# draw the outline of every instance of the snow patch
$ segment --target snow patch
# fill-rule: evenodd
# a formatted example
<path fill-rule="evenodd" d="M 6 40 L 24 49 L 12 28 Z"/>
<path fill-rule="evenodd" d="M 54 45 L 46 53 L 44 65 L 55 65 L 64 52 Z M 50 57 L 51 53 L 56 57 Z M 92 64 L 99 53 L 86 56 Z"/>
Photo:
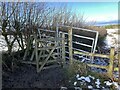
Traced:
<path fill-rule="evenodd" d="M 75 90 L 83 90 L 79 87 L 75 87 L 74 86 Z"/>
<path fill-rule="evenodd" d="M 77 73 L 76 78 L 79 78 L 79 74 L 78 75 Z"/>
<path fill-rule="evenodd" d="M 82 76 L 79 78 L 76 79 L 78 80 L 82 80 L 86 78 Z"/>
<path fill-rule="evenodd" d="M 67 90 L 67 87 L 61 87 L 61 89 L 59 90 Z"/>
<path fill-rule="evenodd" d="M 94 83 L 98 84 L 95 86 L 98 88 L 100 88 L 99 84 L 100 86 L 100 80 L 98 78 L 97 81 Z"/>
<path fill-rule="evenodd" d="M 81 76 L 80 78 L 77 78 L 77 80 L 84 80 L 88 82 L 92 82 L 91 81 L 89 77 L 85 77 Z"/>
<path fill-rule="evenodd" d="M 92 89 L 93 87 L 92 86 L 88 86 L 88 89 Z"/>
<path fill-rule="evenodd" d="M 90 82 L 91 82 L 90 78 L 88 76 L 87 78 L 86 76 L 85 81 Z"/>
<path fill-rule="evenodd" d="M 100 88 L 100 86 L 98 85 L 95 86 L 98 88 Z"/>
<path fill-rule="evenodd" d="M 95 83 L 98 85 L 100 85 L 100 80 L 98 78 L 97 81 Z"/>
<path fill-rule="evenodd" d="M 108 86 L 112 85 L 112 83 L 108 81 L 103 82 Z"/>
<path fill-rule="evenodd" d="M 90 75 L 88 76 L 94 80 L 96 78 Z"/>
<path fill-rule="evenodd" d="M 76 86 L 77 82 L 74 82 L 74 86 Z"/>

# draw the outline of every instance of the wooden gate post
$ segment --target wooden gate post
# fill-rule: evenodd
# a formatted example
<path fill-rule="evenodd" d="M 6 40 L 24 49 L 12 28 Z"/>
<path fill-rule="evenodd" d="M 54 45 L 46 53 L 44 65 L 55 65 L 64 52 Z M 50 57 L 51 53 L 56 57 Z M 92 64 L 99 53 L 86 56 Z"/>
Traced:
<path fill-rule="evenodd" d="M 120 85 L 120 49 L 118 52 L 118 62 L 119 74 L 118 82 Z"/>
<path fill-rule="evenodd" d="M 73 63 L 73 59 L 72 46 L 72 28 L 71 26 L 68 30 L 68 39 L 69 51 L 69 55 L 70 65 L 74 64 Z"/>
<path fill-rule="evenodd" d="M 108 67 L 108 75 L 112 80 L 113 78 L 113 71 L 114 59 L 115 51 L 114 47 L 111 47 L 110 54 L 110 59 Z"/>
<path fill-rule="evenodd" d="M 65 66 L 65 35 L 66 34 L 62 33 L 62 55 L 63 67 Z"/>
<path fill-rule="evenodd" d="M 36 67 L 38 73 L 39 71 L 39 65 L 38 52 L 38 44 L 37 37 L 34 32 L 35 44 L 35 51 L 36 63 Z"/>

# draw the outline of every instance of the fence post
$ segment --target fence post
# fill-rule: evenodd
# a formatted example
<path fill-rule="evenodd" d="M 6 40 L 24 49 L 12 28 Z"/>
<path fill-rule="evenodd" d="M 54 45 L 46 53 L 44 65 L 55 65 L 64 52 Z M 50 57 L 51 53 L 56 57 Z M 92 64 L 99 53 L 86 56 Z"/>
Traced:
<path fill-rule="evenodd" d="M 55 41 L 55 45 L 59 46 L 57 45 L 59 45 L 58 37 L 59 39 L 59 32 L 58 27 L 58 23 L 56 23 L 56 35 L 55 36 L 56 40 Z M 58 48 L 57 49 L 57 53 L 60 53 L 60 49 Z M 60 55 L 57 56 L 60 58 Z"/>
<path fill-rule="evenodd" d="M 114 47 L 111 47 L 110 54 L 110 59 L 108 69 L 108 75 L 112 80 L 113 78 L 113 71 L 114 59 L 115 51 Z"/>
<path fill-rule="evenodd" d="M 118 61 L 119 63 L 118 62 L 119 74 L 118 82 L 120 85 L 120 49 L 118 52 Z"/>
<path fill-rule="evenodd" d="M 65 35 L 66 34 L 62 33 L 62 54 L 63 66 L 65 66 Z"/>
<path fill-rule="evenodd" d="M 68 39 L 69 51 L 69 55 L 70 65 L 74 64 L 73 63 L 73 59 L 72 48 L 72 28 L 71 26 L 68 30 Z"/>
<path fill-rule="evenodd" d="M 37 37 L 34 32 L 35 44 L 35 51 L 36 63 L 36 67 L 38 73 L 39 71 L 39 66 L 38 53 L 38 46 Z"/>

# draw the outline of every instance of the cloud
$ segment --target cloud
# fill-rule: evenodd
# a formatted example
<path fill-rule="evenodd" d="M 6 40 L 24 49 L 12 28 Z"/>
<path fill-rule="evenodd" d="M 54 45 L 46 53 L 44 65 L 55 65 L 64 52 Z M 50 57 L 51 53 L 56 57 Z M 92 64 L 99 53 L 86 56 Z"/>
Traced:
<path fill-rule="evenodd" d="M 87 19 L 88 22 L 92 21 L 101 22 L 108 22 L 114 20 L 118 20 L 118 15 L 117 14 L 115 15 L 108 15 L 110 16 L 106 15 L 102 15 L 89 17 Z"/>

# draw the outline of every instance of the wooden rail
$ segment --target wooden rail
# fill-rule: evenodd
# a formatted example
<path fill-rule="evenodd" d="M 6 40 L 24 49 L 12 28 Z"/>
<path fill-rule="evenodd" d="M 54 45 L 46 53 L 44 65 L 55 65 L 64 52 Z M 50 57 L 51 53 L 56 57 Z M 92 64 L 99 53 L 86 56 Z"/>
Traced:
<path fill-rule="evenodd" d="M 66 60 L 65 62 L 65 58 L 68 58 L 70 62 L 69 63 L 70 66 L 74 65 L 73 64 L 73 60 L 75 61 L 73 57 L 74 54 L 76 54 L 88 56 L 92 57 L 91 60 L 94 57 L 106 58 L 109 59 L 109 64 L 108 66 L 104 66 L 92 64 L 86 64 L 90 67 L 94 67 L 98 68 L 105 69 L 107 70 L 107 74 L 111 79 L 115 79 L 113 78 L 114 64 L 114 60 L 117 59 L 118 59 L 118 66 L 119 68 L 118 69 L 120 74 L 120 51 L 119 53 L 115 55 L 115 52 L 114 47 L 111 48 L 110 53 L 109 55 L 102 54 L 98 54 L 94 52 L 84 52 L 82 50 L 73 48 L 73 45 L 72 45 L 74 41 L 73 42 L 72 35 L 73 37 L 72 28 L 78 29 L 82 29 L 80 28 L 78 28 L 67 26 L 68 30 L 68 33 L 57 33 L 60 31 L 58 31 L 58 27 L 56 27 L 56 31 L 45 30 L 43 29 L 45 32 L 50 32 L 55 33 L 55 37 L 53 37 L 41 38 L 41 35 L 39 39 L 38 40 L 37 35 L 34 35 L 35 43 L 35 47 L 33 51 L 29 62 L 24 62 L 23 60 L 23 63 L 33 64 L 37 64 L 36 65 L 37 72 L 39 72 L 44 68 L 45 64 L 52 63 L 52 62 L 56 62 L 55 58 L 54 58 L 54 54 L 56 54 L 61 55 L 57 57 L 61 57 L 63 66 L 65 66 Z M 28 46 L 27 48 L 23 59 L 25 59 L 25 58 L 27 55 L 29 48 L 29 44 L 30 46 L 29 42 L 30 42 L 28 39 Z M 65 36 L 67 34 L 68 36 L 68 46 L 66 46 L 65 41 L 66 43 Z M 47 47 L 46 43 L 47 43 L 50 42 L 54 43 L 53 46 L 49 46 Z M 44 57 L 46 58 L 42 61 L 44 62 L 40 62 L 40 58 L 41 58 Z M 54 59 L 55 60 L 49 61 L 47 60 L 51 58 L 49 57 L 53 57 Z M 92 31 L 96 33 L 97 33 L 96 35 L 96 40 L 98 37 L 98 35 L 97 31 Z M 35 55 L 36 60 L 37 61 L 33 62 L 32 61 L 34 57 Z M 43 47 L 39 47 L 38 43 L 44 44 L 45 45 L 40 45 Z M 69 57 L 65 57 L 66 52 L 69 54 Z M 96 46 L 97 42 L 97 39 L 96 42 L 92 43 L 92 47 L 93 46 L 94 43 L 95 45 Z M 77 37 L 88 38 L 83 36 L 78 36 L 77 34 Z M 69 48 L 68 49 L 68 50 L 69 51 L 65 51 L 65 47 Z M 120 84 L 120 75 L 119 73 L 119 77 L 118 80 Z M 49 53 L 45 55 L 44 51 L 46 51 Z M 89 39 L 94 41 L 95 39 L 91 38 L 89 38 Z M 57 52 L 55 53 L 52 52 L 56 49 Z M 96 47 L 93 47 L 93 51 L 95 51 L 95 49 Z M 84 30 L 90 31 L 91 30 L 83 29 Z M 81 62 L 77 60 L 75 60 L 78 62 Z M 40 36 L 40 31 L 39 34 Z M 48 68 L 50 67 L 45 67 Z M 42 30 L 41 28 L 40 30 Z M 62 50 L 59 50 L 60 49 Z M 44 52 L 41 52 L 42 51 Z"/>
<path fill-rule="evenodd" d="M 115 52 L 114 48 L 111 48 L 110 53 L 110 55 L 97 54 L 93 53 L 88 53 L 82 52 L 74 51 L 74 54 L 80 54 L 81 55 L 82 54 L 83 55 L 95 57 L 107 58 L 110 59 L 109 64 L 108 66 L 104 66 L 92 64 L 87 64 L 88 66 L 93 67 L 99 68 L 106 69 L 109 77 L 112 79 L 113 79 L 113 67 L 115 56 L 114 57 Z"/>
<path fill-rule="evenodd" d="M 110 54 L 108 55 L 101 54 L 97 54 L 93 52 L 93 53 L 86 52 L 82 52 L 74 50 L 72 46 L 72 27 L 69 27 L 68 30 L 68 37 L 69 45 L 68 43 L 69 47 L 68 45 L 69 51 L 69 55 L 70 65 L 74 64 L 73 63 L 74 58 L 73 60 L 73 54 L 85 55 L 88 56 L 95 57 L 108 58 L 109 60 L 109 65 L 108 66 L 104 66 L 92 64 L 86 64 L 90 67 L 94 67 L 98 68 L 105 69 L 107 70 L 107 74 L 105 75 L 109 75 L 107 76 L 113 80 L 117 80 L 120 84 L 120 53 L 115 55 L 115 51 L 114 47 L 111 47 Z M 119 78 L 118 79 L 113 77 L 114 65 L 114 60 L 117 59 L 118 59 L 119 63 L 118 64 L 119 69 L 118 67 L 119 71 Z M 97 36 L 98 38 L 98 34 L 97 32 Z M 79 62 L 81 61 L 76 60 Z M 97 43 L 96 41 L 95 44 Z"/>
<path fill-rule="evenodd" d="M 65 40 L 66 42 L 65 38 L 65 34 L 63 33 L 61 33 L 61 37 L 59 31 L 58 32 L 58 27 L 56 27 L 56 31 L 46 30 L 42 29 L 38 29 L 38 33 L 34 33 L 33 38 L 34 36 L 33 40 L 34 39 L 32 43 L 33 46 L 34 44 L 34 47 L 29 45 L 31 45 L 30 41 L 31 39 L 30 37 L 27 44 L 27 47 L 23 58 L 23 62 L 22 60 L 21 63 L 32 64 L 36 65 L 36 71 L 39 72 L 44 69 L 47 69 L 51 67 L 61 66 L 65 66 Z M 43 36 L 45 35 L 44 34 L 42 31 L 46 32 L 46 35 L 47 35 L 48 32 L 48 36 Z M 51 37 L 50 35 L 49 37 L 50 33 L 54 33 L 54 36 L 51 35 Z M 29 59 L 28 57 L 26 61 L 26 58 L 28 56 L 31 58 Z M 29 47 L 33 47 L 32 49 Z M 30 51 L 33 53 L 28 52 Z"/>

